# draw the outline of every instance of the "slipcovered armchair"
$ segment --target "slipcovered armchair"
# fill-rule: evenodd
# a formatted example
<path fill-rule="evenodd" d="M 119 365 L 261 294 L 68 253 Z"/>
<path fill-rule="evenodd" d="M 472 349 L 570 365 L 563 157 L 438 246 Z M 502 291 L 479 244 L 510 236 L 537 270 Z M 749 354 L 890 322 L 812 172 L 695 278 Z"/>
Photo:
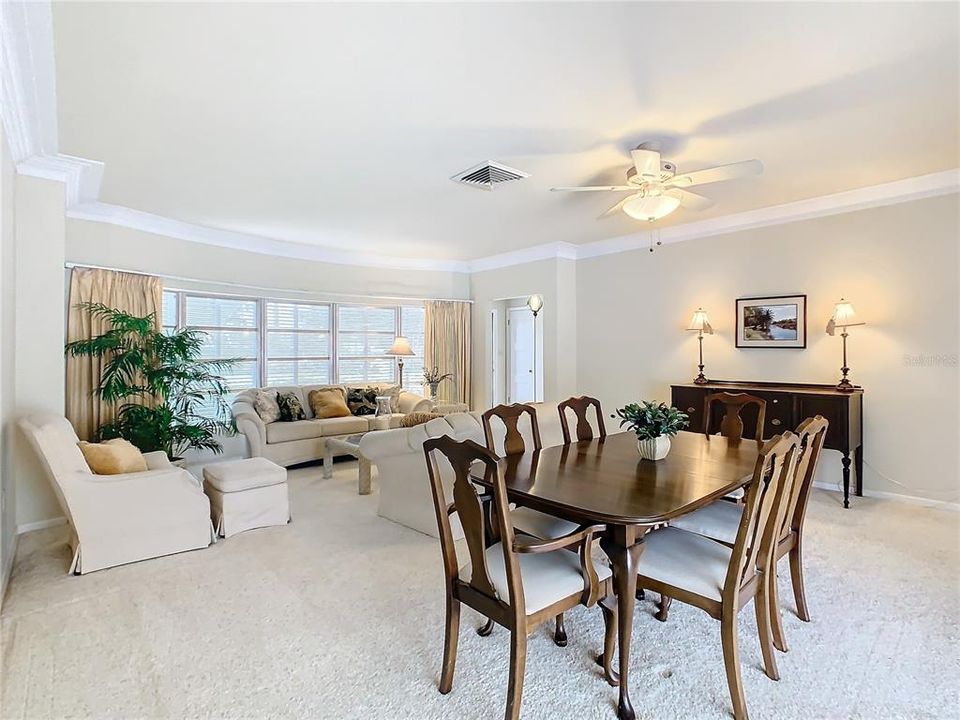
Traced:
<path fill-rule="evenodd" d="M 144 454 L 148 468 L 146 472 L 112 475 L 96 475 L 91 472 L 78 446 L 78 439 L 70 423 L 62 416 L 42 414 L 22 418 L 18 423 L 39 455 L 70 526 L 69 544 L 74 554 L 69 570 L 73 574 L 83 574 L 110 567 L 175 553 L 207 547 L 214 539 L 208 500 L 199 482 L 187 471 L 171 464 L 162 451 Z"/>

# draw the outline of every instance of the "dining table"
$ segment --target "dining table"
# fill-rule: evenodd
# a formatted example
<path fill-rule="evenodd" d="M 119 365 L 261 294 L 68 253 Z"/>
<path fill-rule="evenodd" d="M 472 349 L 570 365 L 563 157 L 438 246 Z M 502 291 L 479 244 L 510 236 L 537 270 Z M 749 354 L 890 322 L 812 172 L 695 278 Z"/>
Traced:
<path fill-rule="evenodd" d="M 682 431 L 673 437 L 670 452 L 658 462 L 639 458 L 636 435 L 627 432 L 506 456 L 500 462 L 510 502 L 584 525 L 605 525 L 599 544 L 611 563 L 618 610 L 619 687 L 618 716 L 621 720 L 634 720 L 635 714 L 629 694 L 629 669 L 637 584 L 637 571 L 645 536 L 652 528 L 699 509 L 749 482 L 761 448 L 755 440 L 732 440 L 722 437 Z M 483 477 L 471 477 L 478 485 L 490 485 Z"/>

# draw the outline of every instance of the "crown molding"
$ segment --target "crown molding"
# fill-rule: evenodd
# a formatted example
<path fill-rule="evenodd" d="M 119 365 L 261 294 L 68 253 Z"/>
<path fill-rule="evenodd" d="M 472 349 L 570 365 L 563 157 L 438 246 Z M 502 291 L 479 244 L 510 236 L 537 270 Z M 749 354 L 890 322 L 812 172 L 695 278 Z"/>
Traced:
<path fill-rule="evenodd" d="M 104 163 L 66 155 L 65 154 L 34 156 L 17 163 L 17 173 L 24 175 L 62 182 L 66 185 L 66 204 L 68 208 L 84 203 L 94 202 L 98 198 L 104 171 Z"/>
<path fill-rule="evenodd" d="M 578 256 L 578 248 L 574 244 L 562 242 L 554 242 L 485 257 L 474 260 L 468 262 L 470 272 L 481 272 L 524 264 L 549 259 L 563 259 L 576 260 Z"/>
<path fill-rule="evenodd" d="M 97 202 L 87 202 L 68 208 L 66 214 L 68 218 L 104 223 L 132 229 L 156 235 L 261 254 L 335 264 L 401 270 L 422 270 L 466 273 L 470 271 L 469 263 L 461 261 L 399 258 L 288 241 L 187 223 L 120 206 Z"/>
<path fill-rule="evenodd" d="M 6 138 L 15 164 L 35 155 L 56 155 L 58 143 L 52 13 L 51 3 L 26 0 L 3 0 L 0 4 L 0 107 Z"/>

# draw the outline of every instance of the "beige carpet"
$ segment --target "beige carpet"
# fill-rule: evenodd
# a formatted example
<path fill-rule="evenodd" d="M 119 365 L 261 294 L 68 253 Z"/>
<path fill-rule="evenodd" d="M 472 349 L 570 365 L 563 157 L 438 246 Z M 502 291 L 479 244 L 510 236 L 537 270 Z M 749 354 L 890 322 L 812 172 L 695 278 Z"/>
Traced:
<path fill-rule="evenodd" d="M 436 541 L 376 516 L 377 495 L 357 496 L 355 463 L 339 465 L 333 480 L 322 480 L 317 467 L 290 473 L 293 524 L 245 533 L 203 550 L 72 578 L 65 574 L 69 559 L 61 527 L 23 537 L 2 616 L 2 718 L 439 718 L 489 719 L 502 716 L 508 658 L 507 633 L 499 627 L 489 639 L 476 636 L 477 616 L 465 612 L 454 692 L 444 697 L 437 692 L 443 613 L 440 556 Z M 751 608 L 742 614 L 740 634 L 748 705 L 753 718 L 956 718 L 958 714 L 958 514 L 860 498 L 849 512 L 840 508 L 838 495 L 817 491 L 813 498 L 808 528 L 808 593 L 814 622 L 805 625 L 788 611 L 785 622 L 791 651 L 778 657 L 783 680 L 775 684 L 762 674 Z M 729 714 L 717 623 L 698 610 L 675 603 L 667 625 L 652 619 L 652 602 L 641 602 L 637 610 L 633 659 L 633 699 L 640 718 L 726 718 Z M 592 659 L 603 641 L 600 612 L 581 609 L 568 618 L 569 647 L 556 648 L 543 628 L 530 641 L 522 715 L 525 719 L 614 718 L 616 691 L 603 682 Z M 791 598 L 788 582 L 781 582 L 783 597 Z"/>

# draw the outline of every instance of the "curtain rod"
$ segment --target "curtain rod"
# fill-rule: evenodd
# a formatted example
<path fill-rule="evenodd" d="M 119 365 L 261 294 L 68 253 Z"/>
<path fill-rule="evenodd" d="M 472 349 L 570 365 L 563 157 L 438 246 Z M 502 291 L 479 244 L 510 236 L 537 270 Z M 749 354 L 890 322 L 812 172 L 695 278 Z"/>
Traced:
<path fill-rule="evenodd" d="M 165 280 L 212 285 L 265 292 L 275 292 L 319 296 L 358 298 L 378 300 L 436 301 L 473 303 L 473 300 L 454 298 L 428 298 L 408 296 L 396 296 L 302 290 L 250 285 L 240 283 L 199 279 L 195 278 L 176 276 L 83 263 L 65 262 L 64 269 L 71 269 L 75 268 L 104 270 L 138 275 L 159 277 Z"/>

